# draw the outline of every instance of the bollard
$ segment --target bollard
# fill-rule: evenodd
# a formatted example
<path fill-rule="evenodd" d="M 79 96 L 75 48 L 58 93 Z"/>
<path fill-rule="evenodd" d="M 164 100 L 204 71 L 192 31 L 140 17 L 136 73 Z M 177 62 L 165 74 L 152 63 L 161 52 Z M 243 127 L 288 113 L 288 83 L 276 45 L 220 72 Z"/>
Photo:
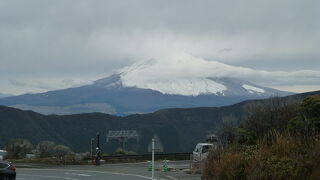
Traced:
<path fill-rule="evenodd" d="M 162 171 L 164 172 L 168 172 L 168 160 L 163 160 Z"/>
<path fill-rule="evenodd" d="M 147 161 L 148 165 L 148 171 L 152 171 L 152 165 L 151 161 Z"/>

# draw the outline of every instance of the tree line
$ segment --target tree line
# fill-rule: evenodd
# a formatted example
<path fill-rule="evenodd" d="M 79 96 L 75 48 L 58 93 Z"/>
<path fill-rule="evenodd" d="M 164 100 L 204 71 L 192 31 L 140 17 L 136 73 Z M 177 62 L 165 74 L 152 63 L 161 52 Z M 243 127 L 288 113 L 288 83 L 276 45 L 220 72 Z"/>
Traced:
<path fill-rule="evenodd" d="M 41 158 L 54 157 L 60 158 L 60 159 L 69 154 L 73 153 L 71 149 L 67 146 L 59 144 L 54 143 L 56 142 L 50 141 L 42 141 L 40 142 L 35 146 L 29 141 L 25 139 L 12 139 L 5 143 L 5 150 L 7 151 L 7 155 L 4 157 L 7 159 L 21 159 L 25 158 L 27 154 L 34 154 Z"/>
<path fill-rule="evenodd" d="M 306 97 L 303 101 L 290 100 L 274 97 L 262 102 L 255 102 L 250 104 L 245 107 L 245 120 L 239 126 L 235 126 L 235 120 L 231 118 L 224 119 L 223 131 L 220 136 L 221 142 L 221 146 L 217 150 L 210 153 L 205 163 L 203 175 L 206 179 L 315 179 L 320 177 L 320 94 Z"/>

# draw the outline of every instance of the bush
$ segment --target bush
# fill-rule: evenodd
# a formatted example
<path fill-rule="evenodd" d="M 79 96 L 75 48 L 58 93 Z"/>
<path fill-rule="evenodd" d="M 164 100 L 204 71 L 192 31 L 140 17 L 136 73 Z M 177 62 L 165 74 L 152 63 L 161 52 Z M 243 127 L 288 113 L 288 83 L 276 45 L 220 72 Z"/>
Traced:
<path fill-rule="evenodd" d="M 307 98 L 299 105 L 295 102 L 282 101 L 278 98 L 273 98 L 264 103 L 251 105 L 247 107 L 247 118 L 245 122 L 237 128 L 224 128 L 228 131 L 222 134 L 236 139 L 222 151 L 218 151 L 210 152 L 204 168 L 203 175 L 206 179 L 298 179 L 316 179 L 320 177 L 320 95 L 315 95 Z"/>
<path fill-rule="evenodd" d="M 64 145 L 58 145 L 54 147 L 54 153 L 55 157 L 62 159 L 64 157 L 72 152 L 70 148 Z"/>
<path fill-rule="evenodd" d="M 243 128 L 252 133 L 253 138 L 257 137 L 259 138 L 263 136 L 270 131 L 274 129 L 280 132 L 286 130 L 289 121 L 298 115 L 298 111 L 297 110 L 298 106 L 297 102 L 293 101 L 283 100 L 277 97 L 275 97 L 259 103 L 251 103 L 245 107 L 246 113 L 246 121 L 242 124 Z"/>
<path fill-rule="evenodd" d="M 127 151 L 126 151 L 120 148 L 118 148 L 114 153 L 114 154 L 119 155 L 135 155 L 136 153 L 137 152 Z"/>
<path fill-rule="evenodd" d="M 218 156 L 213 153 L 210 153 L 207 160 L 205 164 L 205 168 L 203 174 L 205 178 L 209 180 L 214 179 L 242 179 L 246 178 L 244 173 L 246 161 L 244 159 L 242 154 L 241 153 L 231 152 L 226 152 L 219 155 Z"/>
<path fill-rule="evenodd" d="M 299 108 L 299 115 L 296 117 L 291 119 L 288 125 L 288 129 L 293 133 L 296 133 L 307 138 L 312 135 L 320 132 L 320 95 L 313 95 L 315 96 L 306 97 L 308 98 L 304 99 Z"/>
<path fill-rule="evenodd" d="M 26 154 L 31 153 L 33 146 L 28 140 L 24 139 L 11 139 L 13 140 L 9 140 L 5 145 L 5 148 L 7 152 L 6 158 L 9 159 L 18 159 L 25 158 Z"/>
<path fill-rule="evenodd" d="M 54 148 L 56 145 L 54 142 L 50 141 L 42 141 L 37 145 L 36 150 L 36 151 L 40 158 L 51 157 L 53 156 L 54 152 Z"/>

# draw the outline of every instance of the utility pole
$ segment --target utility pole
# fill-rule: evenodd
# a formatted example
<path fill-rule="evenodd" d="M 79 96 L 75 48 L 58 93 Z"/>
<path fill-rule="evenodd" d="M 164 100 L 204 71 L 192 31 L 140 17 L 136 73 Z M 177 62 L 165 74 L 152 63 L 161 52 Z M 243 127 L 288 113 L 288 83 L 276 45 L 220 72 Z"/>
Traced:
<path fill-rule="evenodd" d="M 100 149 L 100 135 L 98 131 L 96 135 L 97 137 L 97 143 L 96 147 Z"/>
<path fill-rule="evenodd" d="M 91 160 L 93 160 L 93 148 L 94 144 L 93 146 L 94 140 L 94 138 L 91 138 L 91 144 L 90 142 L 91 146 L 90 150 L 91 154 Z"/>
<path fill-rule="evenodd" d="M 98 131 L 96 135 L 97 136 L 96 139 L 97 137 L 96 151 L 96 155 L 95 159 L 96 165 L 100 165 L 101 154 L 100 145 L 100 135 Z"/>
<path fill-rule="evenodd" d="M 155 145 L 155 140 L 156 139 L 152 138 L 152 180 L 154 180 L 154 159 Z"/>

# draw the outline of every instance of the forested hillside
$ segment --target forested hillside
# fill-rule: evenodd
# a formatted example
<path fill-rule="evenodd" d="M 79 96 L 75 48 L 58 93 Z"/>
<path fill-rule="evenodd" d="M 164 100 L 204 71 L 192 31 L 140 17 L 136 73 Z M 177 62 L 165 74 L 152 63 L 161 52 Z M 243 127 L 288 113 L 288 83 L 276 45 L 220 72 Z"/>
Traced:
<path fill-rule="evenodd" d="M 240 124 L 244 118 L 244 107 L 253 102 L 262 102 L 266 100 L 258 100 L 256 101 L 248 101 L 233 105 L 218 108 L 214 107 L 191 108 L 183 109 L 166 109 L 147 114 L 139 114 L 122 117 L 98 113 L 81 114 L 60 116 L 56 115 L 50 115 L 46 116 L 30 111 L 24 111 L 8 107 L 0 106 L 0 147 L 2 148 L 5 142 L 13 138 L 23 138 L 28 140 L 35 144 L 42 140 L 49 140 L 70 146 L 74 152 L 79 152 L 90 151 L 90 139 L 95 136 L 96 132 L 100 132 L 102 139 L 102 149 L 106 152 L 112 152 L 119 146 L 118 142 L 105 143 L 105 137 L 107 130 L 134 129 L 138 131 L 140 137 L 138 142 L 133 140 L 128 143 L 128 150 L 135 151 L 141 153 L 147 151 L 147 147 L 153 135 L 157 134 L 160 138 L 164 146 L 165 152 L 191 152 L 197 142 L 204 141 L 205 135 L 210 132 L 218 134 L 222 131 L 223 122 L 230 122 L 236 125 Z M 306 96 L 319 93 L 319 92 L 308 93 L 285 97 L 280 99 L 289 99 L 295 101 L 299 101 Z"/>
<path fill-rule="evenodd" d="M 205 166 L 204 175 L 207 179 L 319 179 L 320 175 L 320 94 L 306 97 L 302 102 L 298 101 L 289 101 L 279 98 L 272 98 L 265 101 L 256 102 L 248 105 L 245 112 L 246 116 L 243 122 L 238 126 L 233 126 L 229 124 L 224 125 L 223 132 L 220 137 L 222 140 L 221 148 L 216 151 L 211 152 Z"/>

